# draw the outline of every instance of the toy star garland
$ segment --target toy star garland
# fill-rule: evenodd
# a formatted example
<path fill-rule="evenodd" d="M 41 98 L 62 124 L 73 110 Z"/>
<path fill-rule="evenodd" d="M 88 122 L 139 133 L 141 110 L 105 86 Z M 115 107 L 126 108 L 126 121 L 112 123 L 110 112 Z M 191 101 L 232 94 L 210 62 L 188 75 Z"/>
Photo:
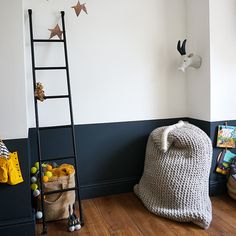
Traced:
<path fill-rule="evenodd" d="M 49 40 L 50 39 L 54 37 L 54 36 L 58 36 L 59 39 L 62 39 L 63 30 L 62 32 L 58 24 L 52 29 L 47 29 L 52 32 L 51 33 Z"/>
<path fill-rule="evenodd" d="M 81 4 L 80 4 L 79 0 L 77 4 L 77 5 L 71 7 L 74 8 L 75 12 L 77 16 L 78 17 L 81 12 L 81 10 L 85 12 L 87 14 L 88 14 L 87 10 L 85 6 L 85 3 Z"/>

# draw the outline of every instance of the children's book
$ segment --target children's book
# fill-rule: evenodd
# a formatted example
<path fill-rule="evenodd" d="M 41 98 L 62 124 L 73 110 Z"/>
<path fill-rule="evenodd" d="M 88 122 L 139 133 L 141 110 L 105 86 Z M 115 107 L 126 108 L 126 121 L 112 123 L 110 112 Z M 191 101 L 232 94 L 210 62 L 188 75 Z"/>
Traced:
<path fill-rule="evenodd" d="M 216 172 L 221 174 L 226 175 L 230 173 L 230 164 L 232 160 L 232 159 L 236 157 L 236 154 L 228 150 L 224 149 L 218 154 L 217 161 L 217 165 Z"/>
<path fill-rule="evenodd" d="M 217 147 L 224 148 L 235 148 L 236 134 L 236 126 L 231 126 L 219 125 L 218 128 L 217 143 Z"/>

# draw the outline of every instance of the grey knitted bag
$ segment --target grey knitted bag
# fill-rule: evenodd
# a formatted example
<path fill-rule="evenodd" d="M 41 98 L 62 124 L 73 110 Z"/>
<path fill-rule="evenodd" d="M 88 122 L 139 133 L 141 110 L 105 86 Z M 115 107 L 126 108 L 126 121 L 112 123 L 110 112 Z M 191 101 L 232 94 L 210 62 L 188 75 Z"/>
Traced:
<path fill-rule="evenodd" d="M 208 136 L 200 129 L 193 125 L 181 121 L 177 124 L 172 126 L 157 128 L 150 134 L 147 145 L 144 169 L 143 175 L 139 183 L 134 187 L 134 191 L 138 197 L 142 200 L 143 204 L 153 213 L 170 219 L 182 222 L 191 222 L 205 229 L 208 228 L 212 219 L 212 213 L 211 202 L 209 196 L 209 177 L 211 164 L 212 150 L 212 143 Z"/>

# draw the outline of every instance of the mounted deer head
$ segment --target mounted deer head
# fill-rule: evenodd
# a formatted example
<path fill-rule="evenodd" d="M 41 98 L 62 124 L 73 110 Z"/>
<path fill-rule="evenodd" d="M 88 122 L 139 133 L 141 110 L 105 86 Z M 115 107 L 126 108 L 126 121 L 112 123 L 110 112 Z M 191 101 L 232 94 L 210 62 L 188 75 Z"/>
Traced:
<path fill-rule="evenodd" d="M 181 41 L 179 40 L 177 45 L 177 49 L 181 55 L 181 63 L 178 69 L 184 72 L 189 67 L 193 67 L 197 69 L 200 68 L 202 60 L 203 59 L 199 56 L 192 53 L 191 52 L 188 56 L 186 53 L 186 42 L 187 40 L 185 39 L 182 44 L 182 47 L 181 45 Z"/>

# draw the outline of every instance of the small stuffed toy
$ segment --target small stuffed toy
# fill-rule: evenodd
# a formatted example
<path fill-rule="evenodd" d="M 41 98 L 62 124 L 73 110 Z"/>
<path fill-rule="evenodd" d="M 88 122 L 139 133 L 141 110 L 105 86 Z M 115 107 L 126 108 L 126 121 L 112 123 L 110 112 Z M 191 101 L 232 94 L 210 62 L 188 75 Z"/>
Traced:
<path fill-rule="evenodd" d="M 72 232 L 75 230 L 74 222 L 74 218 L 72 213 L 71 215 L 71 207 L 69 204 L 69 210 L 68 225 L 68 229 L 71 233 Z"/>
<path fill-rule="evenodd" d="M 74 222 L 74 226 L 76 231 L 81 229 L 81 224 L 79 218 L 76 216 L 75 211 L 75 206 L 73 203 L 73 212 Z"/>
<path fill-rule="evenodd" d="M 36 82 L 36 87 L 34 95 L 36 98 L 42 102 L 45 100 L 45 93 L 43 89 L 45 87 L 41 84 L 43 83 L 38 82 L 37 84 Z"/>
<path fill-rule="evenodd" d="M 53 177 L 58 177 L 67 176 L 74 173 L 75 171 L 74 167 L 72 166 L 74 165 L 66 164 L 61 164 L 63 165 L 58 166 L 60 167 L 54 168 L 51 170 L 53 175 Z"/>
<path fill-rule="evenodd" d="M 76 229 L 76 231 L 81 229 L 81 224 L 79 219 L 74 212 L 75 211 L 75 207 L 73 204 L 73 209 L 71 213 L 71 207 L 69 204 L 69 210 L 68 225 L 68 230 L 71 232 L 75 231 Z"/>

